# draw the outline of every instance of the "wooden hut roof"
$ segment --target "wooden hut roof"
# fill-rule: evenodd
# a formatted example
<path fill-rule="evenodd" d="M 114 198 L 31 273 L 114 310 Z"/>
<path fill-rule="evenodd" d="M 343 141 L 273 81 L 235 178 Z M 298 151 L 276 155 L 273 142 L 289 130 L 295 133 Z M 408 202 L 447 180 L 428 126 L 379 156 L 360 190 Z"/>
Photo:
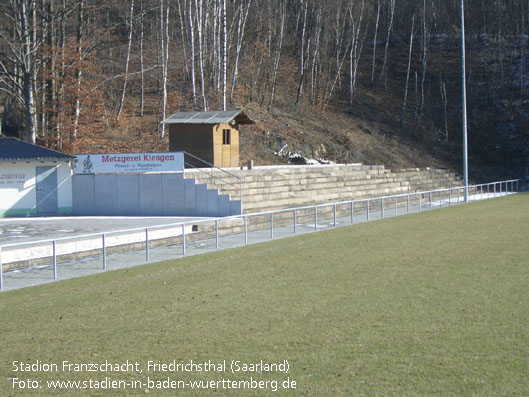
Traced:
<path fill-rule="evenodd" d="M 174 114 L 162 122 L 164 124 L 213 124 L 228 123 L 234 120 L 239 124 L 243 125 L 246 124 L 254 124 L 254 121 L 249 118 L 242 110 L 232 110 L 228 111 L 209 111 L 179 112 Z"/>

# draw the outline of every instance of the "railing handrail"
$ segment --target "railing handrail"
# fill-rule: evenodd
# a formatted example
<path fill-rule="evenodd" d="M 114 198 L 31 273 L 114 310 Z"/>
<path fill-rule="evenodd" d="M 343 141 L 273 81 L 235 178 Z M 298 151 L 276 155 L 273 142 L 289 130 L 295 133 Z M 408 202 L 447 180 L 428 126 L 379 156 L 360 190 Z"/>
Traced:
<path fill-rule="evenodd" d="M 406 197 L 407 196 L 431 193 L 448 191 L 456 189 L 464 189 L 466 186 L 457 186 L 447 188 L 406 193 L 391 195 L 357 199 L 347 200 L 337 202 L 317 204 L 266 211 L 247 214 L 235 215 L 224 217 L 211 217 L 191 221 L 171 223 L 167 224 L 127 229 L 123 229 L 111 231 L 64 237 L 49 239 L 6 244 L 0 245 L 0 251 L 4 248 L 11 248 L 16 246 L 31 245 L 35 245 L 53 242 L 79 239 L 84 238 L 99 237 L 103 235 L 121 234 L 148 230 L 162 228 L 180 227 L 188 225 L 192 225 L 220 220 L 233 220 L 248 217 L 267 215 L 284 212 L 318 208 L 328 206 L 339 205 L 372 201 L 390 198 Z M 492 185 L 500 183 L 518 182 L 522 179 L 513 179 L 473 185 L 469 185 L 468 188 L 473 188 L 481 186 Z"/>
<path fill-rule="evenodd" d="M 205 160 L 198 157 L 188 152 L 183 151 L 184 157 L 184 175 L 185 173 L 185 165 L 187 164 L 195 169 L 208 175 L 215 180 L 220 180 L 224 183 L 233 186 L 237 187 L 237 185 L 230 183 L 218 178 L 218 176 L 215 176 L 213 172 L 208 173 L 204 170 L 189 163 L 185 162 L 185 156 L 187 155 L 194 159 L 199 161 L 207 165 L 211 168 L 222 172 L 232 177 L 236 178 L 239 182 L 239 197 L 241 208 L 241 213 L 242 215 L 243 203 L 243 194 L 242 190 L 243 186 L 243 178 L 236 175 L 214 165 Z"/>
<path fill-rule="evenodd" d="M 238 179 L 238 180 L 242 180 L 242 178 L 234 174 L 227 171 L 212 164 L 207 161 L 200 158 L 192 154 L 185 151 L 182 152 L 187 155 L 188 155 L 193 158 L 200 161 L 209 166 L 209 168 L 213 168 L 218 170 L 229 175 Z M 199 167 L 195 167 L 193 168 L 197 168 Z"/>

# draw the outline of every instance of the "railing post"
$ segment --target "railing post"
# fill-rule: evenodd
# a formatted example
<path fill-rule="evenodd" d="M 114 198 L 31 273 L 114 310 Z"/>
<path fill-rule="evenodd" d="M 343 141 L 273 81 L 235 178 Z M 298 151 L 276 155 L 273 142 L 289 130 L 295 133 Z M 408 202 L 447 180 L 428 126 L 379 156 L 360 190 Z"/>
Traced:
<path fill-rule="evenodd" d="M 274 212 L 270 213 L 270 238 L 272 239 L 274 238 L 273 229 L 273 213 Z"/>
<path fill-rule="evenodd" d="M 410 195 L 408 194 L 407 193 L 406 209 L 406 213 L 409 214 L 410 210 Z"/>
<path fill-rule="evenodd" d="M 240 179 L 240 198 L 241 210 L 241 214 L 243 214 L 243 203 L 242 186 L 242 179 Z"/>
<path fill-rule="evenodd" d="M 314 209 L 314 227 L 316 231 L 317 229 L 317 207 L 315 204 Z"/>
<path fill-rule="evenodd" d="M 453 189 L 449 188 L 449 206 L 451 206 L 451 192 L 452 190 Z"/>
<path fill-rule="evenodd" d="M 355 223 L 354 222 L 354 201 L 351 201 L 350 205 L 351 215 L 351 224 Z"/>
<path fill-rule="evenodd" d="M 496 197 L 496 183 L 494 183 L 493 186 L 493 197 Z"/>
<path fill-rule="evenodd" d="M 432 202 L 431 195 L 432 192 L 430 190 L 429 195 L 429 207 L 431 210 L 432 206 Z"/>
<path fill-rule="evenodd" d="M 146 228 L 145 231 L 145 248 L 146 262 L 149 262 L 149 243 L 148 228 Z"/>
<path fill-rule="evenodd" d="M 186 254 L 186 248 L 185 231 L 185 225 L 183 222 L 181 226 L 182 230 L 182 255 L 185 256 Z"/>
<path fill-rule="evenodd" d="M 422 210 L 422 193 L 419 193 L 419 212 L 423 211 Z"/>
<path fill-rule="evenodd" d="M 3 273 L 2 256 L 2 249 L 0 246 L 0 290 L 4 289 L 3 288 Z"/>
<path fill-rule="evenodd" d="M 442 207 L 442 190 L 440 190 L 439 193 L 439 205 L 441 209 Z"/>
<path fill-rule="evenodd" d="M 293 233 L 296 234 L 297 230 L 297 218 L 296 209 L 294 209 L 293 212 L 293 224 L 294 230 L 293 228 Z"/>
<path fill-rule="evenodd" d="M 366 215 L 366 220 L 369 221 L 369 201 L 371 200 L 367 199 L 366 202 L 366 208 L 367 206 Z"/>
<path fill-rule="evenodd" d="M 57 268 L 56 249 L 56 242 L 54 239 L 52 243 L 53 259 L 53 279 L 56 279 L 57 277 Z"/>
<path fill-rule="evenodd" d="M 503 184 L 500 180 L 499 185 L 499 194 L 501 198 L 502 192 L 502 186 Z"/>
<path fill-rule="evenodd" d="M 481 184 L 480 187 L 480 192 L 481 200 L 483 200 L 483 184 Z"/>
<path fill-rule="evenodd" d="M 337 224 L 336 217 L 337 205 L 335 204 L 334 203 L 333 213 L 334 211 L 333 216 L 333 225 L 335 228 Z"/>
<path fill-rule="evenodd" d="M 215 220 L 215 225 L 216 241 L 216 248 L 218 251 L 219 247 L 219 235 L 218 224 L 218 220 Z"/>
<path fill-rule="evenodd" d="M 398 216 L 398 198 L 399 197 L 395 196 L 395 216 Z"/>
<path fill-rule="evenodd" d="M 103 265 L 103 270 L 106 270 L 107 266 L 106 259 L 106 247 L 105 234 L 102 234 L 102 247 Z"/>
<path fill-rule="evenodd" d="M 384 218 L 384 199 L 382 196 L 381 201 L 381 216 L 383 220 Z"/>
<path fill-rule="evenodd" d="M 244 216 L 244 243 L 247 244 L 248 244 L 248 233 L 247 220 L 247 216 Z"/>

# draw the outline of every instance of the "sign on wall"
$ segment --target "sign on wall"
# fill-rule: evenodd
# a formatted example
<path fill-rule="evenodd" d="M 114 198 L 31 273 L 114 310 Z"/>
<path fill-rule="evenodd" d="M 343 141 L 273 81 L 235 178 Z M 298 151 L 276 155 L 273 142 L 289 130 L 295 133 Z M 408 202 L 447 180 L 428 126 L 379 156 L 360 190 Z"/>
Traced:
<path fill-rule="evenodd" d="M 7 187 L 12 187 L 16 186 L 19 187 L 23 187 L 23 186 L 26 181 L 26 174 L 22 172 L 10 172 L 8 173 L 0 173 L 0 185 L 4 185 Z"/>
<path fill-rule="evenodd" d="M 143 153 L 109 154 L 83 154 L 75 155 L 77 163 L 73 173 L 77 174 L 123 173 L 159 172 L 176 171 L 184 171 L 184 157 L 182 152 L 165 152 L 163 153 Z"/>

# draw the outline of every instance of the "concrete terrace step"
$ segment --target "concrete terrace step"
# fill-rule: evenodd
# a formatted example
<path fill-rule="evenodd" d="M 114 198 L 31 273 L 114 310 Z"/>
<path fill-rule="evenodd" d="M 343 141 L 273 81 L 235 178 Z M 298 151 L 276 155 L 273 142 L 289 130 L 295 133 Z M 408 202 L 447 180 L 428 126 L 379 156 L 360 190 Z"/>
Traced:
<path fill-rule="evenodd" d="M 228 169 L 227 171 L 242 179 L 244 213 L 246 213 L 318 204 L 334 201 L 341 201 L 443 188 L 462 185 L 460 179 L 454 172 L 442 169 L 410 169 L 395 171 L 390 170 L 381 165 L 367 165 L 356 164 L 350 165 L 300 166 L 279 166 L 257 167 L 252 170 Z M 240 198 L 240 183 L 238 179 L 217 170 L 206 169 L 205 172 L 196 170 L 186 170 L 186 178 L 195 178 L 198 184 L 206 184 L 209 189 L 218 189 L 219 194 L 228 195 L 233 199 Z"/>

